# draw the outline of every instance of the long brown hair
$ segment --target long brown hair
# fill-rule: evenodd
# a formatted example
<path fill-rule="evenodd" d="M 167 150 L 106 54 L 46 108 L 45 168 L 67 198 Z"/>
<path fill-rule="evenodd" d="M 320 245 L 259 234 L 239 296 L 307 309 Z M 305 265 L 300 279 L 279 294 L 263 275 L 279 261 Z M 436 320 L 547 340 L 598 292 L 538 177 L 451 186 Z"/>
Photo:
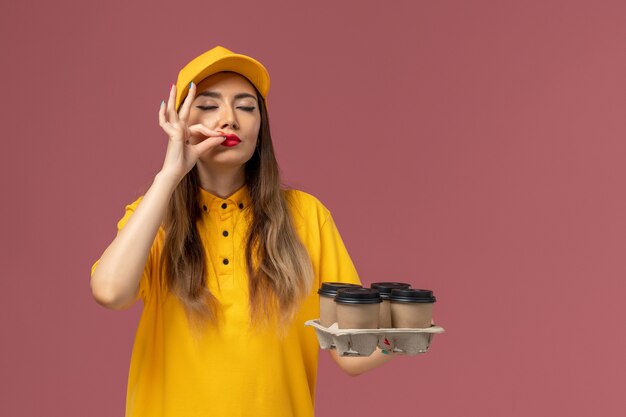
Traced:
<path fill-rule="evenodd" d="M 275 323 L 278 336 L 284 336 L 288 326 L 296 314 L 300 303 L 308 294 L 314 281 L 314 273 L 308 252 L 296 234 L 289 211 L 288 187 L 281 188 L 280 172 L 273 148 L 268 115 L 264 99 L 255 87 L 261 118 L 261 124 L 255 153 L 245 164 L 245 181 L 250 194 L 251 205 L 241 213 L 252 217 L 247 235 L 245 254 L 249 284 L 250 323 L 253 327 Z M 207 270 L 210 266 L 196 224 L 201 216 L 198 173 L 196 165 L 178 184 L 169 201 L 164 221 L 165 239 L 160 262 L 160 270 L 164 272 L 166 286 L 182 303 L 192 330 L 200 331 L 210 324 L 219 326 L 222 319 L 219 301 L 207 288 Z"/>

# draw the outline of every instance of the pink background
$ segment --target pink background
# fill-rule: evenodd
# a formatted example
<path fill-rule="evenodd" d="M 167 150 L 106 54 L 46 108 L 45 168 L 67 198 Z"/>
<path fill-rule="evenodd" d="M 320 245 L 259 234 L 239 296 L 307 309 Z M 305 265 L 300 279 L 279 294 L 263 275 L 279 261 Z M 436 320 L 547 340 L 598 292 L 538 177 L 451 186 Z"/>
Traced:
<path fill-rule="evenodd" d="M 0 416 L 123 416 L 130 353 L 142 303 L 122 312 L 104 309 L 91 298 L 89 269 L 112 240 L 125 206 L 149 185 L 162 164 L 167 140 L 157 122 L 158 107 L 183 64 L 216 44 L 255 57 L 267 66 L 272 80 L 269 96 L 272 131 L 285 182 L 317 196 L 330 209 L 364 283 L 383 280 L 407 281 L 436 293 L 435 320 L 446 329 L 424 355 L 400 358 L 356 379 L 343 375 L 325 352 L 320 352 L 316 415 L 539 416 L 624 416 L 625 360 L 624 308 L 626 233 L 625 173 L 626 9 L 624 1 L 381 1 L 251 2 L 39 2 L 3 4 L 0 25 L 2 49 L 2 243 L 3 251 Z"/>

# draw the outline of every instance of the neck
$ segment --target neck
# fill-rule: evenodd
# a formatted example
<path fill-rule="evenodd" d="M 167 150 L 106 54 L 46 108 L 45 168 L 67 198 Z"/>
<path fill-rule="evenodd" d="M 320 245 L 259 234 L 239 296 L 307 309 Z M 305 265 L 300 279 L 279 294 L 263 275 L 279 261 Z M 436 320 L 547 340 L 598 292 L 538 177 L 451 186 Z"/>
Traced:
<path fill-rule="evenodd" d="M 205 190 L 221 198 L 225 198 L 231 195 L 245 184 L 245 175 L 244 166 L 213 166 L 209 167 L 203 164 L 198 163 L 197 167 L 200 186 Z"/>

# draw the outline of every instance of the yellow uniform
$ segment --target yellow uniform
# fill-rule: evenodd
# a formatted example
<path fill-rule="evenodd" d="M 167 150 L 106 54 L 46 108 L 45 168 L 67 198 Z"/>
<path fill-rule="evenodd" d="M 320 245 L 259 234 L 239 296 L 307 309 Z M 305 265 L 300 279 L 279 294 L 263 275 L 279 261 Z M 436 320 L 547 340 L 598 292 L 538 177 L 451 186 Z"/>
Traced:
<path fill-rule="evenodd" d="M 329 211 L 315 196 L 299 190 L 285 190 L 294 197 L 290 210 L 296 231 L 311 257 L 316 280 L 312 290 L 300 309 L 284 340 L 280 340 L 273 330 L 249 332 L 248 281 L 244 256 L 245 240 L 249 219 L 245 210 L 250 204 L 248 189 L 246 184 L 227 198 L 220 198 L 199 187 L 203 216 L 198 225 L 208 260 L 207 286 L 220 302 L 224 312 L 224 326 L 219 330 L 208 330 L 207 337 L 195 344 L 182 305 L 173 294 L 164 294 L 157 283 L 162 282 L 157 263 L 163 246 L 164 230 L 160 228 L 155 238 L 140 283 L 140 297 L 144 304 L 133 348 L 127 388 L 126 417 L 189 417 L 202 416 L 313 417 L 319 345 L 313 328 L 304 325 L 305 321 L 319 317 L 319 297 L 316 290 L 326 281 L 345 282 L 362 284 Z M 117 223 L 119 234 L 143 196 L 127 206 L 125 216 Z M 97 265 L 97 260 L 91 269 L 92 274 Z"/>

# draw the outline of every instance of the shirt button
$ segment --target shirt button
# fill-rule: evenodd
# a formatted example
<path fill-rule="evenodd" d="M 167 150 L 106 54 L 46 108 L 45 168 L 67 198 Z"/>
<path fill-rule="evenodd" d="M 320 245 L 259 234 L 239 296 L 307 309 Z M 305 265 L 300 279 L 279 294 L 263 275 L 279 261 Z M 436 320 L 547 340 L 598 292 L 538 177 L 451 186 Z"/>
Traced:
<path fill-rule="evenodd" d="M 223 230 L 223 236 L 226 237 L 227 237 L 229 233 L 227 233 L 229 232 L 225 230 L 224 232 Z"/>
<path fill-rule="evenodd" d="M 223 262 L 226 266 L 229 262 L 229 261 L 226 257 L 223 261 Z"/>
<path fill-rule="evenodd" d="M 225 203 L 224 203 L 220 206 L 224 209 L 228 208 L 227 207 L 227 204 Z"/>
<path fill-rule="evenodd" d="M 239 203 L 238 207 L 241 209 L 243 209 L 244 206 L 243 203 Z"/>
<path fill-rule="evenodd" d="M 207 209 L 207 206 L 205 205 L 203 205 L 203 209 L 206 213 Z"/>

